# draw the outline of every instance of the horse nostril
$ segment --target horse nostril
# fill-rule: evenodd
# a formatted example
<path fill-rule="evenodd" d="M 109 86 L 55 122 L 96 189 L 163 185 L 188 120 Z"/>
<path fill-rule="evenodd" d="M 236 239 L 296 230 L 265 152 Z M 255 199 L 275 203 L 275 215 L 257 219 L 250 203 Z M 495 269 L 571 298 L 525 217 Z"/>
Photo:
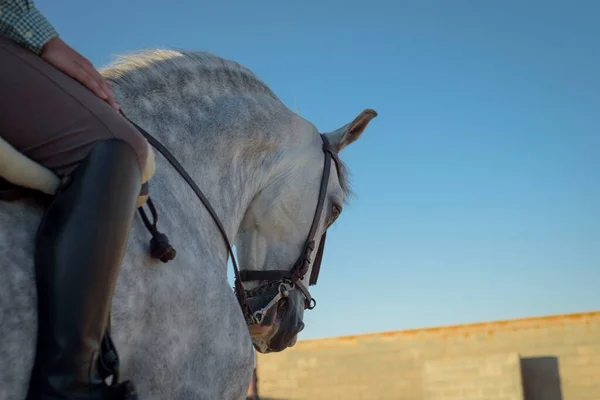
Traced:
<path fill-rule="evenodd" d="M 305 325 L 303 322 L 300 322 L 298 326 L 296 327 L 298 328 L 297 331 L 299 333 L 304 329 Z"/>

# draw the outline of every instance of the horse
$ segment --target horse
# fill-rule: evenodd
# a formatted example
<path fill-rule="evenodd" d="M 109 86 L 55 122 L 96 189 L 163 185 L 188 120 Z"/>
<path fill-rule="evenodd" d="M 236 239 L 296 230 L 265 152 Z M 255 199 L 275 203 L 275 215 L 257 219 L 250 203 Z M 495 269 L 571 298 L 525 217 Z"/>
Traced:
<path fill-rule="evenodd" d="M 248 274 L 291 269 L 306 245 L 307 235 L 317 221 L 313 239 L 318 243 L 341 212 L 350 192 L 347 170 L 337 154 L 360 137 L 377 112 L 367 108 L 348 123 L 329 133 L 320 133 L 314 125 L 285 106 L 272 90 L 247 67 L 209 53 L 168 50 L 145 50 L 118 57 L 100 72 L 111 84 L 117 102 L 129 119 L 167 148 L 203 192 L 221 223 L 222 233 L 212 215 L 165 156 L 156 154 L 156 171 L 148 189 L 159 216 L 158 227 L 167 234 L 177 253 L 175 259 L 165 264 L 148 255 L 149 234 L 140 218 L 135 218 L 113 298 L 111 312 L 111 333 L 120 357 L 120 377 L 134 381 L 140 400 L 245 399 L 254 367 L 254 350 L 264 353 L 283 351 L 293 346 L 302 327 L 306 293 L 296 288 L 308 285 L 309 269 L 292 285 L 276 284 L 277 289 L 293 289 L 279 292 L 277 299 L 251 295 L 270 281 L 246 279 L 241 286 L 249 302 L 263 311 L 260 319 L 246 319 L 237 294 L 228 282 L 229 240 L 233 243 L 241 268 Z M 19 400 L 24 398 L 34 357 L 37 324 L 35 280 L 32 259 L 35 234 L 45 203 L 25 198 L 0 203 L 0 250 L 2 257 L 0 288 L 0 358 L 3 364 L 0 374 L 0 399 Z M 326 164 L 325 141 L 335 162 Z M 308 252 L 306 264 L 312 264 L 317 255 Z M 319 216 L 315 217 L 318 203 L 323 207 Z M 325 186 L 320 183 L 327 171 Z"/>

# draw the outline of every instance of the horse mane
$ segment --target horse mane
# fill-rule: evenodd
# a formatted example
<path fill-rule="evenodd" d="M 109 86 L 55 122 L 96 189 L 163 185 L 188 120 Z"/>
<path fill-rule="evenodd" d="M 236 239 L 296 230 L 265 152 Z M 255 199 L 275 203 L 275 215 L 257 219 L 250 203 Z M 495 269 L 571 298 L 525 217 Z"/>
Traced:
<path fill-rule="evenodd" d="M 234 61 L 223 58 L 207 52 L 175 50 L 167 49 L 147 49 L 127 54 L 119 55 L 110 63 L 99 71 L 112 84 L 133 92 L 137 89 L 147 88 L 147 80 L 153 80 L 157 84 L 169 84 L 172 80 L 176 84 L 193 76 L 201 76 L 203 81 L 211 80 L 211 87 L 216 87 L 220 90 L 229 91 L 237 90 L 261 94 L 272 98 L 285 107 L 282 102 L 264 81 L 259 78 L 249 69 Z M 345 164 L 340 159 L 338 174 L 339 181 L 347 202 L 354 194 L 350 186 L 350 174 Z M 296 111 L 288 110 L 294 114 L 300 116 Z"/>
<path fill-rule="evenodd" d="M 223 58 L 207 52 L 160 49 L 147 49 L 131 53 L 117 56 L 114 61 L 99 70 L 103 76 L 113 83 L 120 86 L 131 86 L 139 82 L 141 77 L 155 78 L 165 80 L 170 78 L 177 79 L 193 76 L 200 76 L 204 79 L 211 79 L 221 89 L 241 90 L 264 94 L 282 102 L 264 81 L 258 78 L 252 71 L 236 62 Z"/>

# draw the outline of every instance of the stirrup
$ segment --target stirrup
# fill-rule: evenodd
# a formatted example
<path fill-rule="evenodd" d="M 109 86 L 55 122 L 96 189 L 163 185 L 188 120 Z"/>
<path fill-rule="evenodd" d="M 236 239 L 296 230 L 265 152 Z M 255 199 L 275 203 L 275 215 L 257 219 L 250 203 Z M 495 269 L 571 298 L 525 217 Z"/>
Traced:
<path fill-rule="evenodd" d="M 106 329 L 101 345 L 101 351 L 98 360 L 98 365 L 99 373 L 103 380 L 105 380 L 112 376 L 112 379 L 110 384 L 112 400 L 138 400 L 137 391 L 135 386 L 132 381 L 128 380 L 119 383 L 120 362 L 118 353 L 110 335 L 110 330 Z"/>
<path fill-rule="evenodd" d="M 98 372 L 102 379 L 105 380 L 112 376 L 112 380 L 110 386 L 114 386 L 119 383 L 120 361 L 118 353 L 110 335 L 109 329 L 106 329 L 101 344 L 101 350 L 98 359 Z"/>

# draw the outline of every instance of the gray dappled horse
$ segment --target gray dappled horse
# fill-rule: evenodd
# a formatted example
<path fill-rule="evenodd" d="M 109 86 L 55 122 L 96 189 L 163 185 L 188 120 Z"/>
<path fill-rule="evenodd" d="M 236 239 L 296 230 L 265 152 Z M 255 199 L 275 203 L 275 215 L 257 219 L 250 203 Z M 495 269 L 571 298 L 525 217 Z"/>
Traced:
<path fill-rule="evenodd" d="M 181 176 L 159 153 L 156 157 L 156 173 L 150 183 L 150 195 L 159 212 L 159 229 L 168 235 L 177 252 L 177 257 L 166 265 L 148 255 L 149 234 L 139 217 L 135 219 L 112 304 L 112 332 L 121 361 L 121 378 L 134 380 L 141 400 L 187 399 L 245 399 L 253 368 L 253 346 L 262 353 L 281 351 L 294 344 L 302 324 L 313 260 L 319 255 L 304 252 L 309 232 L 315 226 L 313 237 L 316 244 L 340 213 L 348 193 L 347 173 L 336 154 L 357 139 L 377 113 L 366 109 L 350 123 L 322 137 L 313 125 L 287 108 L 251 71 L 233 62 L 207 54 L 170 51 L 151 51 L 123 57 L 102 72 L 111 81 L 117 102 L 129 118 L 164 144 L 177 158 L 209 200 L 223 226 L 224 232 L 236 245 L 240 267 L 249 277 L 255 271 L 291 270 L 302 253 L 311 255 L 296 285 L 274 284 L 277 301 L 265 297 L 264 282 L 248 280 L 243 283 L 250 304 L 264 312 L 260 319 L 247 321 L 227 278 L 228 248 L 214 220 Z M 0 202 L 0 246 L 2 261 L 0 272 L 0 399 L 23 400 L 34 356 L 36 333 L 36 298 L 32 258 L 35 232 L 42 216 L 41 204 L 25 199 L 11 202 Z M 335 162 L 325 165 L 324 141 L 328 142 Z M 330 170 L 323 189 L 324 165 Z M 315 213 L 319 203 L 323 212 Z"/>

